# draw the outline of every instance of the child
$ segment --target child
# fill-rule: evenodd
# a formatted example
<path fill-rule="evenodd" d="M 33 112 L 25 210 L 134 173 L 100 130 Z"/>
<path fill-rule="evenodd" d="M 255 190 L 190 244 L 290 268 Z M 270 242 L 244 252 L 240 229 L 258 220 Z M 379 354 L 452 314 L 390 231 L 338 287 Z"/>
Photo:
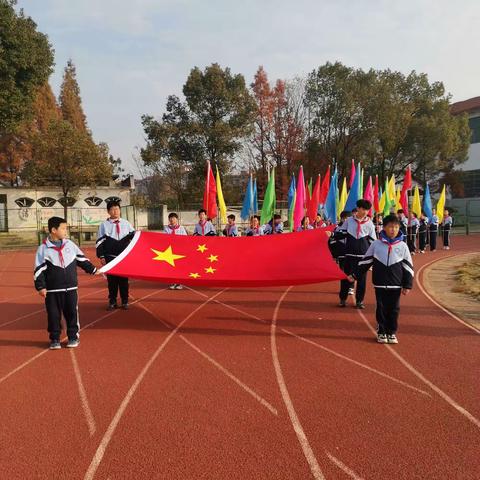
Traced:
<path fill-rule="evenodd" d="M 62 312 L 65 319 L 68 339 L 67 348 L 76 348 L 79 344 L 78 297 L 77 265 L 81 267 L 84 271 L 90 274 L 98 274 L 96 267 L 88 260 L 76 244 L 67 238 L 67 223 L 62 217 L 51 217 L 48 221 L 49 237 L 38 247 L 35 260 L 34 281 L 35 288 L 45 300 L 48 320 L 48 328 L 51 350 L 60 349 L 61 323 Z"/>
<path fill-rule="evenodd" d="M 425 214 L 426 213 L 422 211 L 421 216 L 419 220 L 419 228 L 418 232 L 419 242 L 419 250 L 422 255 L 423 253 L 424 255 L 427 242 L 428 219 Z"/>
<path fill-rule="evenodd" d="M 453 220 L 449 213 L 448 209 L 444 209 L 444 215 L 442 223 L 443 237 L 443 249 L 445 250 L 449 250 L 450 248 L 450 236 L 451 228 L 453 224 Z"/>
<path fill-rule="evenodd" d="M 300 232 L 306 230 L 311 230 L 314 228 L 310 225 L 310 221 L 308 216 L 304 216 L 301 221 L 301 226 L 297 227 L 297 230 L 295 231 Z"/>
<path fill-rule="evenodd" d="M 379 239 L 372 243 L 358 266 L 358 271 L 365 273 L 372 266 L 372 281 L 375 288 L 376 301 L 377 339 L 379 343 L 397 344 L 398 340 L 396 336 L 398 325 L 398 318 L 400 307 L 400 294 L 407 295 L 412 287 L 414 273 L 412 259 L 408 247 L 402 240 L 402 235 L 399 231 L 400 227 L 400 221 L 396 215 L 388 215 L 384 220 L 384 227 Z"/>
<path fill-rule="evenodd" d="M 420 224 L 416 214 L 413 212 L 409 212 L 409 218 L 407 231 L 408 233 L 407 244 L 412 255 L 415 255 L 416 249 L 416 240 L 419 227 Z"/>
<path fill-rule="evenodd" d="M 121 214 L 120 203 L 117 201 L 108 201 L 107 206 L 109 218 L 100 225 L 97 233 L 96 250 L 97 256 L 103 265 L 110 262 L 119 255 L 127 247 L 134 235 L 135 231 L 132 225 L 126 220 L 120 218 Z M 111 275 L 107 275 L 109 298 L 108 311 L 117 308 L 117 296 L 119 291 L 120 293 L 122 308 L 128 310 L 129 288 L 128 278 Z"/>
<path fill-rule="evenodd" d="M 187 233 L 184 227 L 179 224 L 178 220 L 178 216 L 175 212 L 171 212 L 168 217 L 170 223 L 164 227 L 164 231 L 166 234 L 187 236 Z M 169 284 L 169 289 L 173 290 L 177 289 L 182 291 L 183 287 L 181 284 Z"/>
<path fill-rule="evenodd" d="M 329 237 L 328 243 L 329 249 L 331 254 L 338 264 L 341 270 L 344 270 L 345 258 L 345 250 L 346 238 L 336 238 L 335 233 L 339 231 L 340 228 L 348 217 L 352 214 L 348 211 L 342 211 L 340 214 L 340 221 L 335 228 L 333 235 Z M 351 284 L 348 290 L 348 295 L 354 295 L 354 283 Z"/>
<path fill-rule="evenodd" d="M 430 251 L 433 252 L 436 250 L 436 245 L 438 230 L 439 223 L 439 219 L 437 215 L 436 214 L 436 209 L 432 209 L 432 216 L 430 220 L 429 227 L 429 237 Z"/>
<path fill-rule="evenodd" d="M 366 307 L 363 302 L 366 288 L 366 272 L 357 273 L 358 263 L 363 257 L 372 242 L 376 240 L 375 228 L 372 221 L 367 215 L 372 206 L 370 201 L 363 199 L 357 200 L 357 215 L 347 218 L 334 234 L 335 239 L 345 239 L 345 257 L 344 272 L 348 275 L 355 274 L 357 284 L 356 293 L 356 308 L 363 309 Z M 339 294 L 340 301 L 339 306 L 345 307 L 349 291 L 353 286 L 351 280 L 346 279 L 341 281 L 341 286 Z"/>
<path fill-rule="evenodd" d="M 260 217 L 256 215 L 255 215 L 251 217 L 250 222 L 250 227 L 248 227 L 245 231 L 246 236 L 262 236 L 265 234 L 263 229 L 264 228 L 260 226 Z"/>
<path fill-rule="evenodd" d="M 282 223 L 281 215 L 277 214 L 274 214 L 273 220 L 272 220 L 267 224 L 263 226 L 264 233 L 265 235 L 272 234 L 282 234 L 283 232 L 283 221 Z"/>
<path fill-rule="evenodd" d="M 408 220 L 406 217 L 403 209 L 399 209 L 398 211 L 397 209 L 397 214 L 400 224 L 400 230 L 404 237 L 403 238 L 404 241 L 407 241 L 408 225 Z"/>
<path fill-rule="evenodd" d="M 223 235 L 227 237 L 235 237 L 239 236 L 238 228 L 237 227 L 235 223 L 236 218 L 235 215 L 231 214 L 227 216 L 227 222 L 228 222 L 224 230 L 223 231 Z"/>
<path fill-rule="evenodd" d="M 326 225 L 322 218 L 320 214 L 317 213 L 313 226 L 314 229 L 326 227 Z"/>
<path fill-rule="evenodd" d="M 211 222 L 207 218 L 207 213 L 205 209 L 200 209 L 198 212 L 199 222 L 195 226 L 193 236 L 215 236 L 216 232 L 215 228 Z"/>

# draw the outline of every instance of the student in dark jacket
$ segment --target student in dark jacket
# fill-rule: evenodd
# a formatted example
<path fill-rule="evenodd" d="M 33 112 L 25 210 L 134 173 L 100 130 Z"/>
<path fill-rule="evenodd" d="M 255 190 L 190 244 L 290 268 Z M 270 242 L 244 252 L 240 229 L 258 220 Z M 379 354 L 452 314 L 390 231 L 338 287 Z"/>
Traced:
<path fill-rule="evenodd" d="M 85 256 L 76 244 L 67 238 L 67 222 L 61 217 L 51 217 L 48 221 L 49 236 L 38 248 L 36 253 L 34 275 L 34 284 L 37 291 L 45 300 L 48 322 L 48 330 L 50 338 L 50 350 L 61 349 L 60 339 L 62 327 L 61 322 L 62 312 L 66 323 L 68 340 L 67 348 L 76 348 L 79 344 L 78 293 L 77 266 L 81 267 L 88 274 L 98 274 L 97 269 Z"/>
<path fill-rule="evenodd" d="M 334 238 L 339 239 L 345 238 L 345 257 L 344 272 L 348 275 L 356 274 L 356 307 L 362 309 L 366 307 L 363 302 L 366 288 L 366 273 L 361 273 L 357 272 L 358 263 L 363 257 L 372 242 L 376 240 L 375 226 L 367 214 L 371 208 L 371 202 L 364 199 L 357 200 L 357 212 L 355 216 L 347 218 L 340 228 L 334 234 Z M 351 280 L 342 280 L 339 295 L 340 300 L 339 307 L 345 307 L 349 291 L 352 287 Z"/>
<path fill-rule="evenodd" d="M 414 272 L 412 260 L 409 249 L 400 232 L 400 221 L 396 215 L 390 215 L 384 218 L 384 227 L 379 239 L 372 243 L 365 255 L 358 265 L 358 273 L 364 273 L 372 266 L 372 280 L 375 291 L 376 299 L 377 341 L 383 343 L 395 344 L 399 341 L 396 336 L 398 325 L 398 319 L 400 308 L 400 294 L 407 295 L 412 288 Z"/>
<path fill-rule="evenodd" d="M 119 201 L 108 201 L 107 206 L 109 218 L 100 225 L 97 236 L 96 247 L 97 256 L 103 265 L 112 261 L 121 254 L 131 241 L 135 233 L 133 226 L 126 220 L 121 218 L 121 211 Z M 112 310 L 117 308 L 117 298 L 119 291 L 123 309 L 128 309 L 129 289 L 129 283 L 127 278 L 107 274 L 109 296 L 109 302 L 107 310 Z"/>
<path fill-rule="evenodd" d="M 428 239 L 428 219 L 425 214 L 425 212 L 422 212 L 419 221 L 419 228 L 418 232 L 419 244 L 419 249 L 420 253 L 424 254 L 425 252 L 426 247 Z"/>

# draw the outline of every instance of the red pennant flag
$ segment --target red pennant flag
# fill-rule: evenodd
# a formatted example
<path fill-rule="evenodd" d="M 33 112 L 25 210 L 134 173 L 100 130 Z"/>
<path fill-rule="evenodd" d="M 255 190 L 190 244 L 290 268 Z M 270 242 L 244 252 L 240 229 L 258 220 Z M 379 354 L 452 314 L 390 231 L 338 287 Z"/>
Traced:
<path fill-rule="evenodd" d="M 375 213 L 380 213 L 379 200 L 379 186 L 378 175 L 376 175 L 375 178 L 374 193 L 374 197 L 373 206 Z"/>
<path fill-rule="evenodd" d="M 307 210 L 307 214 L 312 224 L 315 221 L 318 210 L 320 196 L 321 184 L 321 178 L 319 174 L 315 183 L 309 205 L 308 204 Z"/>
<path fill-rule="evenodd" d="M 412 189 L 412 179 L 410 166 L 408 166 L 405 173 L 402 189 L 402 193 L 405 191 Z"/>
<path fill-rule="evenodd" d="M 307 180 L 305 183 L 305 190 L 306 194 L 305 203 L 307 210 L 310 203 L 311 197 L 310 193 L 309 184 Z"/>
<path fill-rule="evenodd" d="M 328 249 L 326 232 L 334 227 L 328 227 L 289 234 L 254 237 L 240 237 L 232 239 L 224 237 L 216 237 L 174 236 L 156 232 L 138 231 L 129 245 L 116 259 L 101 268 L 101 272 L 119 276 L 166 283 L 175 283 L 194 286 L 229 287 L 259 287 L 306 284 L 345 279 L 345 275 L 334 261 Z"/>
<path fill-rule="evenodd" d="M 406 190 L 402 190 L 400 198 L 400 203 L 405 214 L 406 215 L 408 216 L 409 212 L 408 207 L 408 191 Z"/>
<path fill-rule="evenodd" d="M 351 189 L 353 183 L 355 178 L 355 174 L 356 172 L 354 160 L 352 158 L 351 174 L 350 178 L 349 187 Z"/>
<path fill-rule="evenodd" d="M 217 215 L 217 209 L 216 196 L 217 192 L 215 179 L 212 171 L 210 162 L 208 160 L 207 165 L 207 171 L 203 201 L 203 207 L 207 213 L 207 217 L 211 219 L 215 218 Z"/>
<path fill-rule="evenodd" d="M 330 166 L 328 166 L 325 176 L 324 176 L 321 188 L 319 202 L 323 205 L 325 204 L 330 186 Z"/>

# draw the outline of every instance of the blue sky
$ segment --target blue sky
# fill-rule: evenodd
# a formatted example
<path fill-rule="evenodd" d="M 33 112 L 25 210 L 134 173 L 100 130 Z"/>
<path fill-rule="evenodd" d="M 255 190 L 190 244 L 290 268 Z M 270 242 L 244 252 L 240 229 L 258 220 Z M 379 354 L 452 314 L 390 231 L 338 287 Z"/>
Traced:
<path fill-rule="evenodd" d="M 477 0 L 463 0 L 455 3 L 450 0 L 291 0 L 240 0 L 75 0 L 18 0 L 18 5 L 37 22 L 39 29 L 48 35 L 54 47 L 56 67 L 50 83 L 58 95 L 63 69 L 69 57 L 75 63 L 87 120 L 97 141 L 107 141 L 114 156 L 120 156 L 128 169 L 134 169 L 132 156 L 144 143 L 140 120 L 143 113 L 161 116 L 168 94 L 179 94 L 192 66 L 204 67 L 214 62 L 230 67 L 234 73 L 242 73 L 249 84 L 259 65 L 263 65 L 272 81 L 277 78 L 288 79 L 298 75 L 303 76 L 326 61 L 340 61 L 350 66 L 365 68 L 389 68 L 407 73 L 413 70 L 427 73 L 431 81 L 442 80 L 455 101 L 480 95 L 480 67 L 479 56 L 480 34 L 480 8 Z"/>

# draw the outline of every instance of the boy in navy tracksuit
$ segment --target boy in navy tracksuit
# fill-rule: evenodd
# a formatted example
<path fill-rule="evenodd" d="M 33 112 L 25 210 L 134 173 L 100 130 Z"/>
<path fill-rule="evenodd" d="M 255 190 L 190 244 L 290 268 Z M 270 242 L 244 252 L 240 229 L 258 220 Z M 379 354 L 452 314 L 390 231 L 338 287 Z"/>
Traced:
<path fill-rule="evenodd" d="M 103 265 L 112 261 L 127 247 L 134 235 L 135 231 L 131 224 L 126 220 L 120 218 L 121 212 L 119 201 L 109 201 L 107 204 L 107 210 L 109 214 L 109 218 L 100 225 L 97 236 L 96 247 L 96 253 L 102 264 Z M 129 289 L 128 278 L 111 275 L 107 275 L 109 296 L 109 302 L 107 310 L 112 310 L 117 308 L 117 297 L 119 290 L 123 309 L 128 309 Z"/>
<path fill-rule="evenodd" d="M 371 207 L 371 202 L 364 199 L 357 200 L 357 212 L 355 216 L 347 218 L 334 234 L 335 239 L 345 239 L 345 256 L 344 271 L 347 276 L 354 274 L 357 285 L 355 294 L 356 296 L 356 308 L 362 309 L 366 307 L 363 302 L 366 288 L 366 272 L 357 272 L 358 263 L 363 257 L 372 242 L 376 240 L 375 226 L 367 214 Z M 339 294 L 340 302 L 339 307 L 345 307 L 349 291 L 353 287 L 352 280 L 341 280 L 341 286 Z"/>
<path fill-rule="evenodd" d="M 432 209 L 432 217 L 430 218 L 429 227 L 429 237 L 430 251 L 435 251 L 436 249 L 437 236 L 438 234 L 439 220 L 438 216 L 436 214 L 436 209 Z"/>
<path fill-rule="evenodd" d="M 409 293 L 412 287 L 414 273 L 411 254 L 407 245 L 403 240 L 403 234 L 399 232 L 400 228 L 400 219 L 394 215 L 390 215 L 384 218 L 384 227 L 379 239 L 372 243 L 365 255 L 358 265 L 358 272 L 365 273 L 372 266 L 372 281 L 375 289 L 376 301 L 376 318 L 378 326 L 377 335 L 377 342 L 382 343 L 397 344 L 398 340 L 396 336 L 400 306 L 400 295 Z"/>
<path fill-rule="evenodd" d="M 48 320 L 48 330 L 50 338 L 50 349 L 60 349 L 61 323 L 62 312 L 66 323 L 68 339 L 67 348 L 76 348 L 79 344 L 78 297 L 77 265 L 81 267 L 84 271 L 90 274 L 98 274 L 97 269 L 85 256 L 76 244 L 67 238 L 67 224 L 65 220 L 59 217 L 51 217 L 48 221 L 49 237 L 38 247 L 35 260 L 34 279 L 35 288 L 45 300 Z"/>
<path fill-rule="evenodd" d="M 215 236 L 216 232 L 215 228 L 212 223 L 212 222 L 207 219 L 207 213 L 205 209 L 201 209 L 198 211 L 199 221 L 195 226 L 193 236 Z"/>
<path fill-rule="evenodd" d="M 238 228 L 235 223 L 236 218 L 235 215 L 231 214 L 227 216 L 227 222 L 228 222 L 223 231 L 223 235 L 227 237 L 238 237 L 239 235 Z"/>
<path fill-rule="evenodd" d="M 442 223 L 443 245 L 443 249 L 448 250 L 450 249 L 450 234 L 453 223 L 452 217 L 449 215 L 449 211 L 446 208 L 444 211 L 444 215 Z"/>

